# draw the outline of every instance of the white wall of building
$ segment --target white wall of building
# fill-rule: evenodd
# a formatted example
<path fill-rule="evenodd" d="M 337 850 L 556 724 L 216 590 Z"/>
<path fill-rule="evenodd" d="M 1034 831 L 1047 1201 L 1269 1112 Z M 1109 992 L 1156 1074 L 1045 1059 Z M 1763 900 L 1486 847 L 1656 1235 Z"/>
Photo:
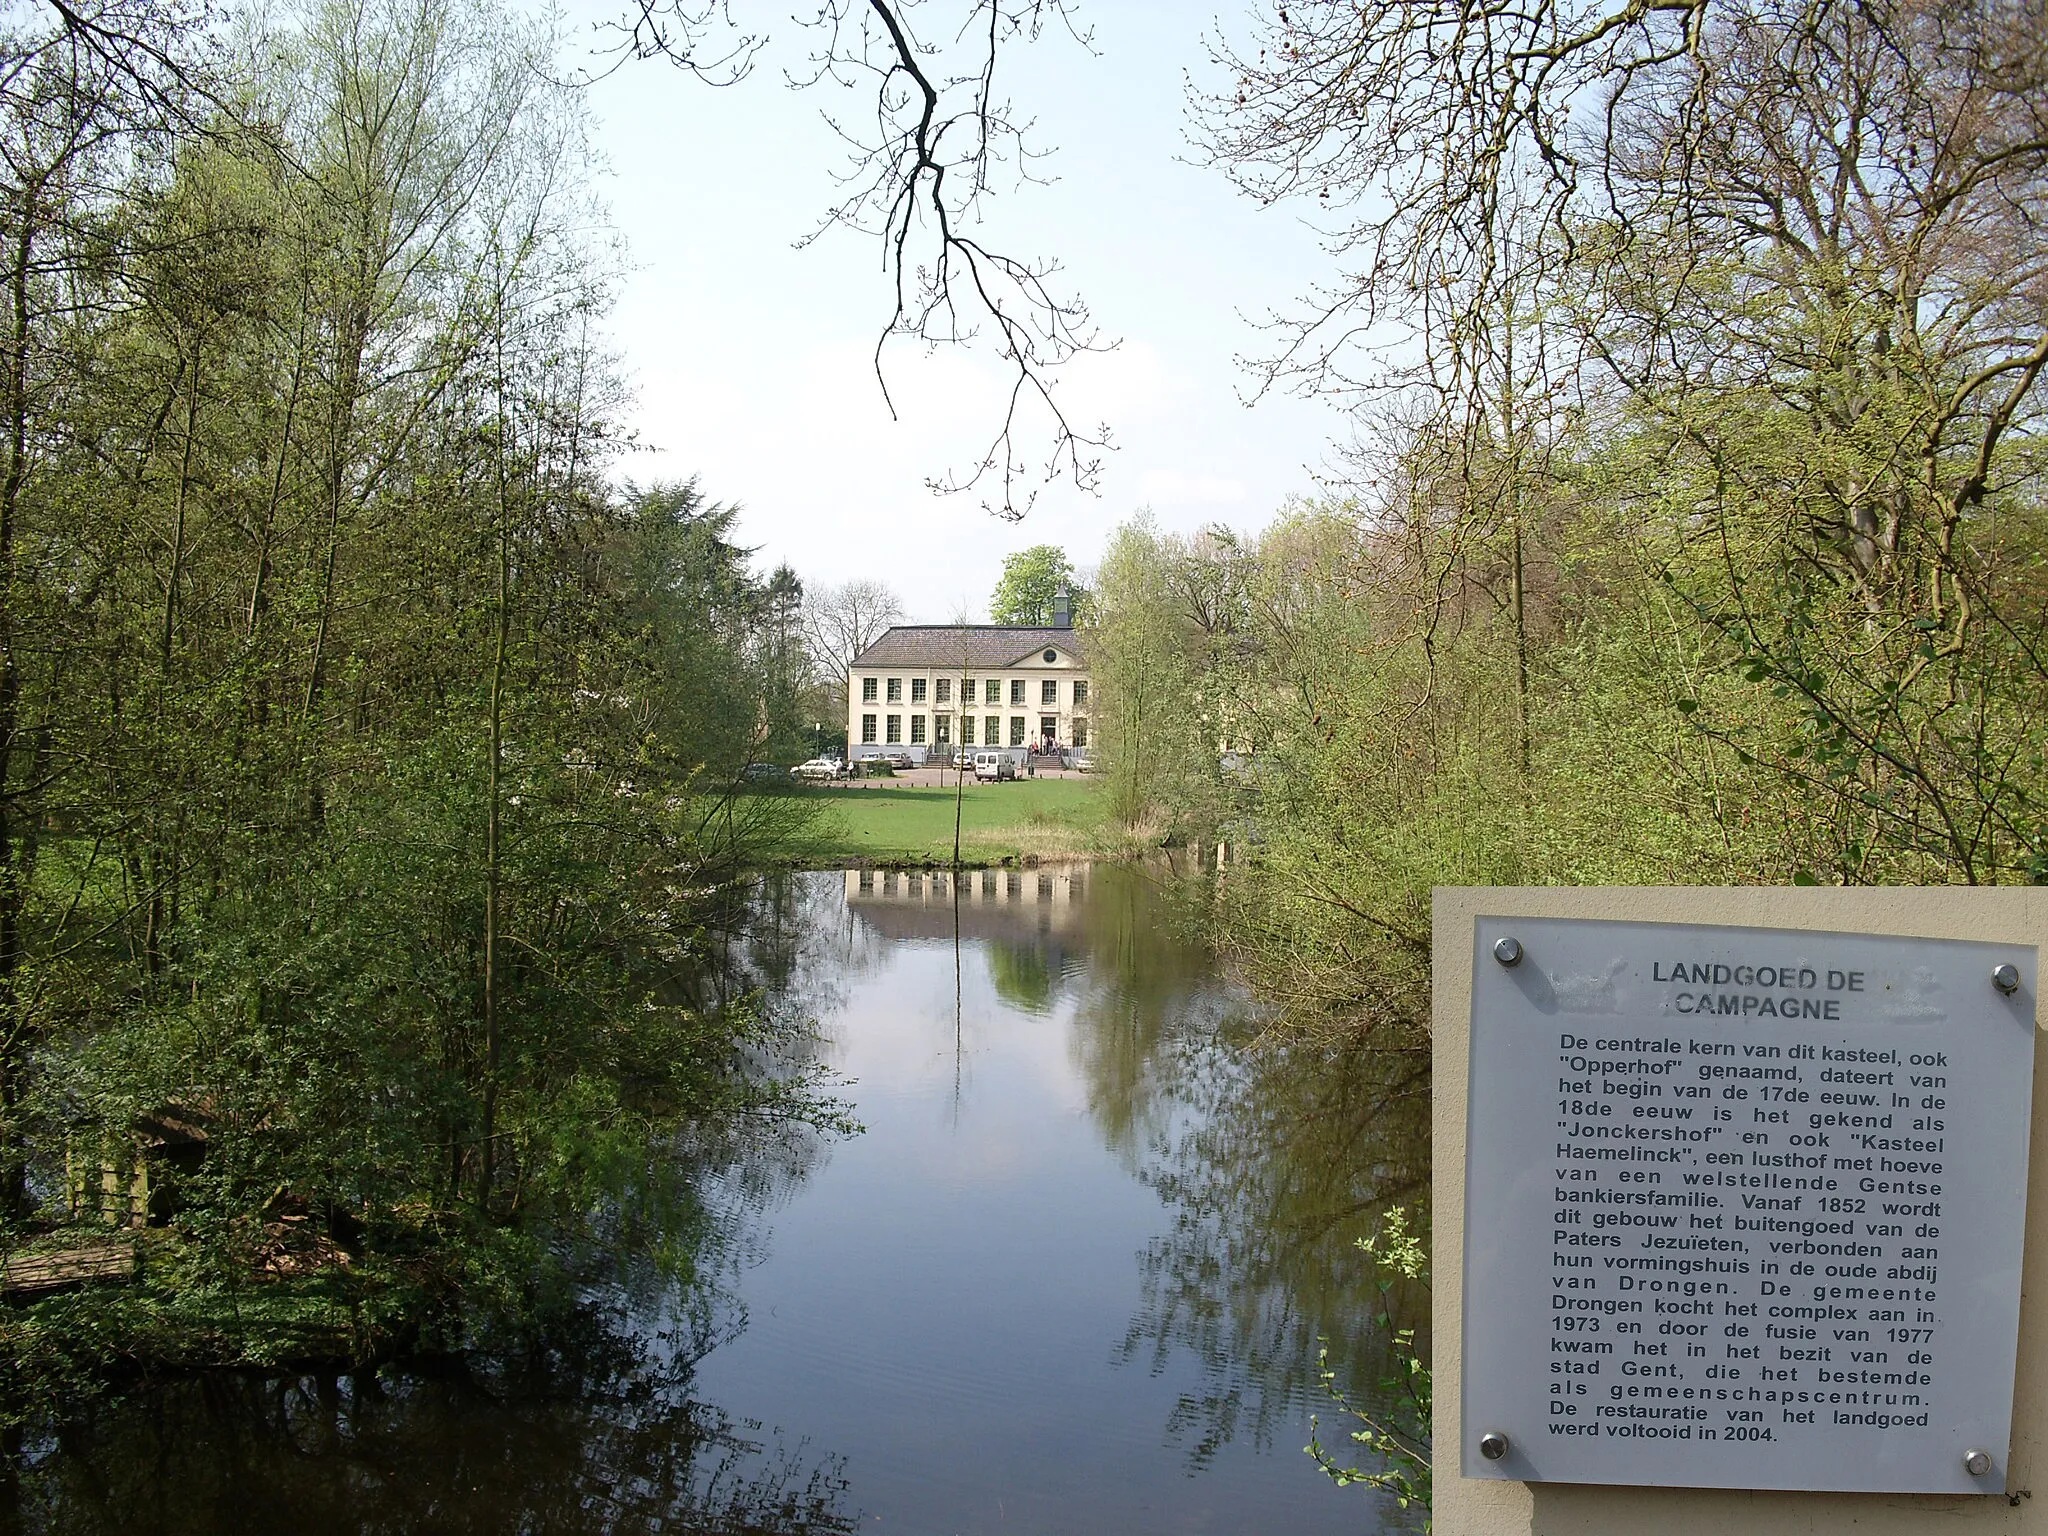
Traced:
<path fill-rule="evenodd" d="M 1091 677 L 1079 659 L 1055 646 L 1056 660 L 1048 664 L 1038 652 L 1030 665 L 1000 668 L 922 668 L 900 665 L 854 668 L 849 681 L 848 753 L 854 758 L 901 750 L 920 761 L 934 747 L 966 746 L 960 723 L 973 720 L 973 749 L 994 745 L 1018 752 L 1041 741 L 1049 720 L 1054 743 L 1063 750 L 1093 744 Z M 987 721 L 997 721 L 998 740 L 988 741 Z M 961 691 L 970 682 L 974 689 L 973 702 L 964 701 Z M 997 703 L 989 702 L 989 684 L 995 685 Z M 871 716 L 874 739 L 866 739 Z M 1045 700 L 1049 684 L 1054 698 Z"/>

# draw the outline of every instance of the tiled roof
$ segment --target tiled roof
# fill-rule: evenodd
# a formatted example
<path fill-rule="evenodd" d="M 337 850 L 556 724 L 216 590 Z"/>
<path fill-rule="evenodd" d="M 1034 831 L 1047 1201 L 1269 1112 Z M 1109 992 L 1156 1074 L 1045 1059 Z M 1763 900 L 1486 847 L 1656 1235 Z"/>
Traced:
<path fill-rule="evenodd" d="M 1035 662 L 1046 647 L 1056 647 L 1083 663 L 1086 655 L 1072 628 L 933 625 L 893 627 L 855 658 L 852 666 L 864 668 L 894 666 L 937 669 L 962 667 L 999 668 Z"/>

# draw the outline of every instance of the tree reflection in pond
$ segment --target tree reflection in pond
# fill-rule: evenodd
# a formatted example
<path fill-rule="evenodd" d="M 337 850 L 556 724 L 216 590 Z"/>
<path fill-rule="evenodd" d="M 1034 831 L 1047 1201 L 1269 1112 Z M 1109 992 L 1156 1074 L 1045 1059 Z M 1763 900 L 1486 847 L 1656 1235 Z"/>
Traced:
<path fill-rule="evenodd" d="M 1427 1058 L 1261 1036 L 1257 1007 L 1220 979 L 1200 936 L 1204 885 L 1132 866 L 1095 869 L 811 875 L 764 880 L 725 914 L 716 973 L 689 975 L 704 1005 L 760 994 L 778 1016 L 818 1019 L 817 1054 L 856 1076 L 875 1133 L 841 1145 L 798 1129 L 739 1145 L 638 1148 L 677 1176 L 633 1181 L 648 1197 L 695 1191 L 712 1241 L 682 1266 L 624 1257 L 661 1214 L 626 1211 L 579 1242 L 577 1336 L 499 1348 L 497 1365 L 338 1378 L 207 1377 L 139 1393 L 0 1462 L 0 1532 L 407 1531 L 837 1533 L 883 1518 L 888 1528 L 1111 1532 L 1275 1528 L 1322 1531 L 1401 1528 L 1394 1511 L 1367 1493 L 1334 1491 L 1303 1455 L 1319 1336 L 1348 1388 L 1369 1388 L 1381 1376 L 1372 1277 L 1353 1244 L 1388 1202 L 1417 1202 L 1426 1189 Z"/>
<path fill-rule="evenodd" d="M 1171 1096 L 1161 1051 L 1182 1041 L 1213 1041 L 1251 1011 L 1247 998 L 1217 984 L 1215 963 L 1200 938 L 1205 893 L 1199 884 L 1178 879 L 1170 869 L 1107 865 L 1094 873 L 1085 928 L 1091 960 L 1080 989 L 1069 1050 L 1088 1090 L 1090 1112 L 1106 1142 L 1134 1172 L 1141 1170 L 1156 1139 L 1166 1133 Z"/>
<path fill-rule="evenodd" d="M 1142 1256 L 1143 1301 L 1122 1346 L 1125 1360 L 1157 1364 L 1167 1350 L 1184 1349 L 1203 1361 L 1203 1391 L 1183 1396 L 1171 1428 L 1198 1464 L 1234 1434 L 1251 1433 L 1263 1447 L 1278 1430 L 1293 1434 L 1303 1400 L 1319 1408 L 1315 1371 L 1319 1341 L 1326 1341 L 1336 1378 L 1368 1405 L 1387 1370 L 1386 1340 L 1374 1326 L 1374 1273 L 1356 1242 L 1390 1204 L 1426 1205 L 1429 1082 L 1427 1056 L 1302 1044 L 1177 1040 L 1162 1056 L 1163 1094 L 1175 1102 L 1171 1128 L 1154 1142 L 1141 1175 L 1166 1203 L 1173 1222 Z M 1404 1317 L 1426 1320 L 1427 1295 L 1407 1294 L 1399 1302 Z"/>
<path fill-rule="evenodd" d="M 1141 1256 L 1142 1302 L 1120 1347 L 1121 1359 L 1160 1371 L 1175 1350 L 1202 1362 L 1203 1389 L 1183 1395 L 1167 1431 L 1199 1466 L 1233 1436 L 1249 1433 L 1262 1448 L 1297 1429 L 1303 1404 L 1320 1407 L 1315 1368 L 1321 1340 L 1340 1379 L 1368 1404 L 1386 1367 L 1385 1340 L 1373 1327 L 1374 1272 L 1356 1244 L 1389 1205 L 1409 1205 L 1426 1218 L 1430 1081 L 1427 1049 L 1370 1049 L 1366 1041 L 1264 1034 L 1252 1000 L 1215 985 L 1213 961 L 1194 935 L 1201 920 L 1202 884 L 1167 877 L 1162 891 L 1139 869 L 1099 871 L 1087 927 L 1094 962 L 1077 1003 L 1071 1048 L 1090 1088 L 1090 1108 L 1101 1133 L 1166 1205 L 1172 1222 Z M 1427 1297 L 1400 1296 L 1405 1315 L 1426 1320 Z"/>
<path fill-rule="evenodd" d="M 613 1392 L 494 1391 L 466 1375 L 437 1376 L 388 1371 L 352 1377 L 202 1376 L 162 1387 L 22 1449 L 10 1488 L 0 1484 L 0 1529 L 37 1533 L 204 1536 L 227 1531 L 322 1533 L 683 1532 L 698 1536 L 834 1536 L 857 1529 L 859 1517 L 845 1508 L 842 1470 L 833 1460 L 762 1444 L 714 1410 L 647 1383 L 617 1383 Z"/>
<path fill-rule="evenodd" d="M 997 940 L 990 942 L 987 954 L 988 970 L 997 995 L 1012 1006 L 1031 1013 L 1043 1013 L 1049 1010 L 1055 991 L 1057 976 L 1049 957 L 1036 945 Z"/>
<path fill-rule="evenodd" d="M 508 1345 L 508 1351 L 344 1374 L 203 1373 L 144 1388 L 50 1432 L 16 1437 L 0 1457 L 0 1536 L 209 1536 L 227 1530 L 377 1536 L 405 1533 L 687 1533 L 691 1536 L 839 1536 L 859 1528 L 839 1458 L 761 1432 L 690 1396 L 695 1362 L 745 1324 L 730 1295 L 679 1285 L 660 1264 L 618 1261 L 545 1336 Z M 755 1188 L 803 1176 L 804 1157 L 785 1146 L 780 1165 L 730 1173 Z"/>
<path fill-rule="evenodd" d="M 1386 1363 L 1371 1261 L 1354 1246 L 1389 1205 L 1405 1204 L 1427 1223 L 1429 1071 L 1428 1050 L 1369 1050 L 1363 1040 L 1262 1033 L 1262 1012 L 1245 992 L 1222 984 L 1204 937 L 1210 877 L 1168 866 L 1099 865 L 1084 871 L 968 873 L 956 912 L 951 889 L 847 883 L 848 898 L 875 932 L 900 941 L 950 941 L 956 931 L 983 949 L 992 986 L 1009 1005 L 1043 1016 L 1072 1005 L 1066 1046 L 1097 1134 L 1127 1169 L 1160 1197 L 1170 1220 L 1137 1257 L 1141 1301 L 1115 1351 L 1121 1361 L 1162 1375 L 1177 1354 L 1199 1362 L 1200 1390 L 1183 1393 L 1165 1430 L 1198 1468 L 1239 1435 L 1267 1449 L 1303 1429 L 1307 1413 L 1329 1407 L 1316 1381 L 1319 1340 L 1340 1380 L 1362 1403 L 1373 1404 Z M 1399 1295 L 1401 1315 L 1426 1325 L 1427 1294 Z M 1053 882 L 1050 902 L 1036 896 L 1040 878 Z"/>
<path fill-rule="evenodd" d="M 858 1528 L 839 1457 L 787 1443 L 690 1396 L 696 1363 L 747 1325 L 737 1280 L 764 1247 L 763 1217 L 826 1160 L 833 1138 L 797 1122 L 698 1129 L 636 1147 L 621 1144 L 616 1191 L 574 1228 L 539 1228 L 570 1294 L 536 1300 L 546 1326 L 474 1342 L 468 1355 L 348 1374 L 206 1373 L 140 1388 L 77 1421 L 0 1446 L 0 1534 L 203 1536 L 225 1531 L 318 1533 L 683 1532 L 698 1536 L 831 1536 Z M 672 983 L 704 1008 L 762 997 L 779 1018 L 814 1018 L 873 957 L 836 902 L 804 906 L 802 881 L 770 880 L 726 904 L 712 930 L 720 964 L 683 966 Z M 812 1040 L 797 1029 L 762 1032 L 763 1067 L 802 1067 Z"/>

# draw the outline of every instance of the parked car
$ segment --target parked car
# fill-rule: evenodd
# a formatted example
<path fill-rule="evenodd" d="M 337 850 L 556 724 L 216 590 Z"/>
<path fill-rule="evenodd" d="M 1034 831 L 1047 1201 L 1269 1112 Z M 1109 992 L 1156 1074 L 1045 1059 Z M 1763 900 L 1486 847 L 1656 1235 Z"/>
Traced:
<path fill-rule="evenodd" d="M 749 781 L 764 781 L 781 779 L 786 776 L 786 770 L 779 765 L 766 762 L 753 762 L 746 765 L 743 776 Z"/>
<path fill-rule="evenodd" d="M 1092 749 L 1080 748 L 1071 753 L 1069 761 L 1073 770 L 1082 773 L 1091 773 L 1097 770 L 1098 762 Z"/>
<path fill-rule="evenodd" d="M 884 755 L 881 760 L 893 769 L 906 770 L 914 766 L 913 759 L 906 751 L 896 751 Z"/>
<path fill-rule="evenodd" d="M 975 752 L 973 762 L 975 776 L 978 781 L 991 781 L 1012 780 L 1016 779 L 1016 767 L 1014 761 L 1002 751 L 983 751 Z"/>
<path fill-rule="evenodd" d="M 833 780 L 849 777 L 851 771 L 848 765 L 841 759 L 819 756 L 799 764 L 790 770 L 792 777 L 810 780 Z"/>

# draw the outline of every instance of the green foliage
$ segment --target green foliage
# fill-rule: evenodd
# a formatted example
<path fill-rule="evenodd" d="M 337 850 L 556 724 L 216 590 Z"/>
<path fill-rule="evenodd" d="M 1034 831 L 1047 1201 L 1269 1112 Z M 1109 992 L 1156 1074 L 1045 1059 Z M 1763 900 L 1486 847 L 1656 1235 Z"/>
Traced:
<path fill-rule="evenodd" d="M 1179 581 L 1189 568 L 1179 546 L 1142 514 L 1113 535 L 1099 570 L 1097 600 L 1085 627 L 1095 690 L 1093 717 L 1098 755 L 1104 760 L 1111 813 L 1128 828 L 1137 829 L 1154 809 L 1166 809 L 1179 820 L 1199 820 L 1215 805 L 1218 751 L 1226 742 L 1230 722 L 1217 714 L 1228 684 L 1206 674 L 1217 653 L 1183 601 Z"/>
<path fill-rule="evenodd" d="M 989 944 L 987 959 L 991 983 L 998 996 L 1011 1006 L 1026 1012 L 1042 1014 L 1050 1010 L 1055 979 L 1042 950 L 1035 946 L 996 940 Z"/>
<path fill-rule="evenodd" d="M 2048 189 L 2048 143 L 2032 130 L 2048 67 L 2009 9 L 1962 10 L 1924 27 L 1917 7 L 1733 5 L 1698 14 L 1683 47 L 1670 47 L 1661 13 L 1616 5 L 1554 52 L 1550 13 L 1495 12 L 1444 40 L 1427 6 L 1265 8 L 1260 48 L 1229 55 L 1239 80 L 1204 103 L 1210 147 L 1249 191 L 1340 210 L 1335 248 L 1378 254 L 1280 325 L 1271 374 L 1382 404 L 1362 425 L 1355 565 L 1377 645 L 1424 682 L 1376 744 L 1381 757 L 1465 709 L 1446 689 L 1478 680 L 1508 749 L 1484 751 L 1489 804 L 1534 831 L 1490 851 L 1526 879 L 1585 879 L 1621 861 L 1663 880 L 1980 883 L 2041 879 L 2048 784 L 2038 724 L 2048 700 L 2043 430 L 2048 424 L 2048 346 L 2039 299 L 2048 241 L 2030 210 Z M 1610 756 L 1637 769 L 1653 815 L 1615 798 L 1606 836 L 1628 859 L 1588 858 L 1552 833 L 1578 823 Z M 1568 712 L 1586 699 L 1629 704 L 1588 742 Z M 1431 85 L 1483 79 L 1443 117 Z M 1967 100 L 1975 127 L 1960 138 L 1941 124 Z M 1374 340 L 1388 320 L 1412 328 L 1405 348 Z M 1578 120 L 1587 93 L 1606 102 L 1600 128 Z M 1391 201 L 1356 195 L 1384 183 L 1408 189 Z"/>
<path fill-rule="evenodd" d="M 1392 1494 L 1399 1508 L 1430 1510 L 1433 1498 L 1432 1439 L 1433 1379 L 1430 1365 L 1420 1356 L 1417 1327 L 1397 1320 L 1395 1298 L 1399 1289 L 1419 1286 L 1426 1293 L 1430 1281 L 1426 1238 L 1410 1229 L 1406 1208 L 1394 1207 L 1385 1214 L 1375 1234 L 1357 1240 L 1357 1246 L 1372 1259 L 1383 1306 L 1375 1323 L 1392 1346 L 1392 1372 L 1380 1385 L 1391 1408 L 1370 1411 L 1349 1397 L 1327 1362 L 1327 1348 L 1319 1358 L 1319 1373 L 1324 1390 L 1342 1413 L 1360 1425 L 1348 1435 L 1378 1465 L 1371 1467 L 1339 1461 L 1319 1442 L 1317 1421 L 1312 1417 L 1310 1442 L 1305 1450 L 1340 1487 L 1361 1484 Z"/>
<path fill-rule="evenodd" d="M 631 637 L 630 664 L 634 703 L 646 711 L 637 722 L 641 754 L 664 776 L 680 779 L 702 772 L 721 785 L 729 782 L 751 761 L 799 761 L 805 749 L 799 694 L 805 671 L 800 617 L 802 585 L 786 566 L 763 581 L 749 568 L 747 551 L 731 541 L 739 507 L 708 501 L 694 480 L 625 488 L 616 545 L 628 581 L 620 624 Z"/>
<path fill-rule="evenodd" d="M 743 765 L 795 741 L 799 587 L 785 571 L 762 579 L 730 537 L 734 514 L 689 484 L 611 487 L 619 389 L 597 338 L 609 296 L 573 101 L 547 84 L 550 37 L 486 1 L 413 10 L 334 2 L 270 31 L 261 18 L 217 100 L 263 105 L 203 133 L 86 79 L 58 107 L 103 118 L 104 139 L 46 140 L 30 120 L 54 101 L 0 91 L 7 126 L 68 157 L 33 193 L 49 200 L 10 240 L 17 357 L 35 358 L 32 389 L 0 378 L 0 563 L 0 1254 L 138 1224 L 142 1282 L 10 1307 L 0 1325 L 12 1405 L 123 1363 L 353 1359 L 539 1328 L 569 1300 L 579 1251 L 600 1240 L 654 1256 L 682 1281 L 704 1236 L 684 1146 L 709 1147 L 726 1125 L 830 1118 L 795 1035 L 707 986 L 706 905 L 717 882 L 802 832 L 812 805 L 737 794 Z"/>
<path fill-rule="evenodd" d="M 1119 531 L 1105 560 L 1093 641 L 1106 776 L 1117 815 L 1195 840 L 1223 839 L 1254 850 L 1261 874 L 1227 896 L 1225 939 L 1249 974 L 1304 1022 L 1425 1031 L 1430 890 L 1434 885 L 2037 879 L 2036 809 L 2048 787 L 2039 739 L 2044 641 L 2037 550 L 2048 535 L 2039 504 L 2013 493 L 1994 520 L 1968 521 L 1971 603 L 1960 646 L 1917 610 L 1929 573 L 1877 588 L 1838 572 L 1806 523 L 1714 491 L 1747 456 L 1774 463 L 1845 454 L 1816 427 L 1782 426 L 1776 448 L 1750 406 L 1711 429 L 1725 441 L 1710 464 L 1663 431 L 1574 432 L 1521 474 L 1519 525 L 1501 516 L 1498 480 L 1470 481 L 1466 462 L 1420 438 L 1406 450 L 1402 500 L 1388 509 L 1338 503 L 1291 509 L 1255 540 L 1168 539 L 1139 522 Z M 1693 434 L 1709 432 L 1697 400 Z"/>
<path fill-rule="evenodd" d="M 1073 565 L 1063 550 L 1053 545 L 1037 545 L 1006 557 L 1000 579 L 989 601 L 990 622 L 1000 625 L 1043 626 L 1054 622 L 1057 596 L 1066 592 L 1074 615 L 1082 611 L 1089 595 L 1079 584 Z"/>

